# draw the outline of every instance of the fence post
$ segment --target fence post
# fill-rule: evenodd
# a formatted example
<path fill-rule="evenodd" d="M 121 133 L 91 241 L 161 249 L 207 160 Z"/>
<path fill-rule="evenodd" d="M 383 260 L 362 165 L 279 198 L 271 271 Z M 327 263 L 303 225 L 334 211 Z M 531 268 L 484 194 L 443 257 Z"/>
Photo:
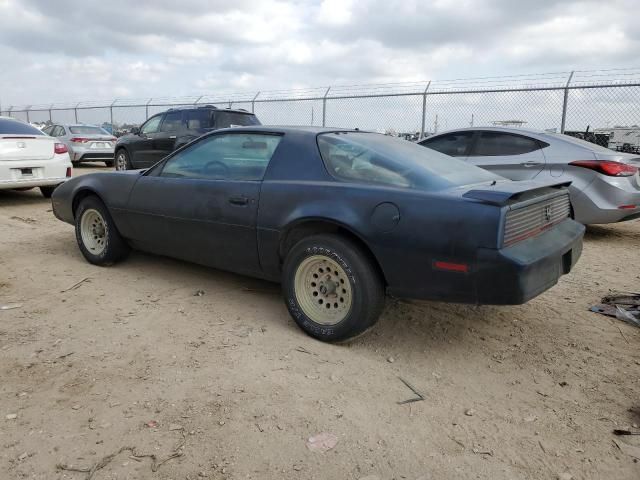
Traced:
<path fill-rule="evenodd" d="M 571 71 L 566 84 L 564 91 L 563 107 L 560 133 L 564 133 L 565 129 L 567 109 L 569 89 L 570 83 L 574 74 L 574 71 Z"/>
<path fill-rule="evenodd" d="M 429 81 L 423 93 L 422 104 L 422 112 L 421 127 L 419 139 L 425 138 L 424 137 L 425 130 L 426 112 L 426 104 L 427 92 L 430 86 L 431 81 Z"/>
<path fill-rule="evenodd" d="M 259 90 L 252 100 L 251 105 L 251 112 L 254 113 L 255 113 L 254 108 L 255 110 L 255 102 L 259 95 L 260 95 L 260 91 Z"/>
<path fill-rule="evenodd" d="M 78 106 L 79 106 L 81 102 L 78 102 L 74 108 L 75 122 L 78 123 Z"/>
<path fill-rule="evenodd" d="M 30 123 L 30 117 L 29 113 L 31 106 L 32 105 L 29 105 L 25 107 L 27 123 Z"/>
<path fill-rule="evenodd" d="M 149 118 L 148 107 L 152 100 L 152 98 L 150 98 L 147 102 L 145 106 L 145 120 Z"/>
<path fill-rule="evenodd" d="M 113 130 L 113 126 L 114 122 L 113 117 L 113 107 L 118 100 L 117 97 L 110 105 L 109 110 L 110 108 L 110 121 L 112 132 Z"/>
<path fill-rule="evenodd" d="M 323 97 L 322 116 L 322 126 L 325 127 L 326 125 L 326 103 L 328 94 L 331 88 L 332 87 L 328 87 Z"/>
<path fill-rule="evenodd" d="M 10 106 L 8 111 L 7 112 L 9 117 L 12 117 L 11 113 L 12 113 L 14 107 L 12 106 L 14 105 Z"/>
<path fill-rule="evenodd" d="M 52 123 L 53 123 L 52 120 L 52 114 L 53 104 L 51 104 L 48 110 L 49 114 L 49 122 Z"/>

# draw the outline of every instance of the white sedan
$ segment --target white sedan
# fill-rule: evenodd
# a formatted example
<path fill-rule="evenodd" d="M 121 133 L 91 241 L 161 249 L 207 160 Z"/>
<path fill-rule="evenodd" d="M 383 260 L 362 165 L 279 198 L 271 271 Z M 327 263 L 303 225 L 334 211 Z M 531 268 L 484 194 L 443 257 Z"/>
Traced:
<path fill-rule="evenodd" d="M 67 147 L 56 139 L 45 134 L 33 126 L 9 117 L 0 117 L 0 189 L 29 189 L 37 186 L 46 198 L 50 197 L 56 187 L 71 177 L 72 167 Z"/>

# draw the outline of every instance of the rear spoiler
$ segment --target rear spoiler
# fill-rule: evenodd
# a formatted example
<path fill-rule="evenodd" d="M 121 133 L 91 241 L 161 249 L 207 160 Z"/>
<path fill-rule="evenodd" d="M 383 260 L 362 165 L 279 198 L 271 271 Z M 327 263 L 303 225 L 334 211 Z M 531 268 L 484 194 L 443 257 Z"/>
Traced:
<path fill-rule="evenodd" d="M 492 187 L 480 189 L 473 189 L 466 192 L 463 197 L 495 205 L 504 205 L 510 200 L 523 193 L 533 193 L 547 189 L 552 188 L 558 189 L 569 186 L 572 182 L 561 182 L 515 181 L 510 182 L 502 182 Z"/>

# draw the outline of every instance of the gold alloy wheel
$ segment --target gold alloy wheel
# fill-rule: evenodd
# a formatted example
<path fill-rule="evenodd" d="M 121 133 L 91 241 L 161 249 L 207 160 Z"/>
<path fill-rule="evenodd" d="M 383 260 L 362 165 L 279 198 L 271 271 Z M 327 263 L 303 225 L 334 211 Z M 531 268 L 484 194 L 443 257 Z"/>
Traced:
<path fill-rule="evenodd" d="M 321 325 L 336 325 L 346 318 L 352 306 L 352 288 L 346 273 L 338 263 L 328 257 L 320 255 L 313 255 L 303 260 L 297 268 L 294 281 L 294 292 L 298 303 L 305 315 L 314 322 Z"/>

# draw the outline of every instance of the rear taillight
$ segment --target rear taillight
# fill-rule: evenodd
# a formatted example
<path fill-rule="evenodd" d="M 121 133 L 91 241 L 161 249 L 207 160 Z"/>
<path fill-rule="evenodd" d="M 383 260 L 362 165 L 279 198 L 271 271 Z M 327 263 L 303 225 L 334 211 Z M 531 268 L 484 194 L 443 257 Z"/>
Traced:
<path fill-rule="evenodd" d="M 57 154 L 63 154 L 68 152 L 68 149 L 66 145 L 62 143 L 55 143 L 54 148 L 54 153 Z"/>
<path fill-rule="evenodd" d="M 78 137 L 74 137 L 70 139 L 71 142 L 76 143 L 86 143 L 90 140 L 88 138 Z"/>
<path fill-rule="evenodd" d="M 584 160 L 582 161 L 578 161 L 570 162 L 569 165 L 577 166 L 590 169 L 602 174 L 609 176 L 624 177 L 635 175 L 638 170 L 637 167 L 630 165 L 614 161 L 600 160 Z"/>

